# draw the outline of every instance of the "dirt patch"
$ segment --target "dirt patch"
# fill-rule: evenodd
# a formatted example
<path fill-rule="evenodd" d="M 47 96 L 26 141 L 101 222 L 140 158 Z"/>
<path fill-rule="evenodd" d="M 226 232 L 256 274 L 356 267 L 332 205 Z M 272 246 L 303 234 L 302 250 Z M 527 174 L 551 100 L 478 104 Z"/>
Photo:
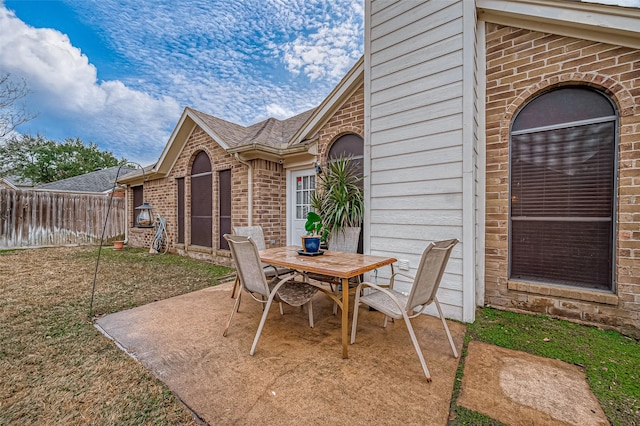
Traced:
<path fill-rule="evenodd" d="M 556 360 L 543 358 L 475 341 L 469 343 L 465 364 L 461 395 L 457 400 L 457 404 L 486 415 L 509 425 L 550 425 L 601 426 L 609 423 L 597 400 L 589 388 L 581 368 Z"/>

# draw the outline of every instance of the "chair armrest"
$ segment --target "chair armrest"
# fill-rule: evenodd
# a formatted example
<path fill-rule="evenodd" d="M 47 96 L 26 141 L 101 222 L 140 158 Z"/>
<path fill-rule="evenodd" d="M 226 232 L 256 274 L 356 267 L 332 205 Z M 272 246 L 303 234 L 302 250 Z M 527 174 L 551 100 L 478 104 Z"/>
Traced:
<path fill-rule="evenodd" d="M 395 272 L 391 275 L 390 280 L 389 288 L 393 288 L 394 287 L 395 277 L 397 275 L 402 276 L 411 280 L 415 280 L 415 277 L 405 273 L 399 272 Z"/>

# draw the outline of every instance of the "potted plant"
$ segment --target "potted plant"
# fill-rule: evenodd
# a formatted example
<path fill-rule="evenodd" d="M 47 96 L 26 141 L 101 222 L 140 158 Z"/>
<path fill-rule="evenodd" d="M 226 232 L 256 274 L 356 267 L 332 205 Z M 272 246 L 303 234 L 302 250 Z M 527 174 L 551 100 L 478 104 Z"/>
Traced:
<path fill-rule="evenodd" d="M 308 234 L 302 236 L 302 247 L 305 252 L 315 253 L 319 251 L 321 242 L 325 236 L 325 229 L 320 215 L 315 212 L 309 212 L 307 215 L 307 219 L 305 225 L 305 229 Z"/>
<path fill-rule="evenodd" d="M 311 207 L 322 215 L 322 223 L 329 240 L 339 235 L 346 235 L 351 228 L 358 228 L 355 233 L 356 245 L 364 215 L 364 201 L 363 190 L 361 186 L 361 179 L 357 174 L 351 157 L 340 156 L 339 158 L 330 160 L 324 170 L 317 177 L 319 183 L 311 199 Z"/>

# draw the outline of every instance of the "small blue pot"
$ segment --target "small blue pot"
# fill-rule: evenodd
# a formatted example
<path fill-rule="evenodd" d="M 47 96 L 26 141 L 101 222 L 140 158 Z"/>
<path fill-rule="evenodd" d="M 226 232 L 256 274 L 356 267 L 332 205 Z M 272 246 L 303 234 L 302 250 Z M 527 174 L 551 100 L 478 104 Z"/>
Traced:
<path fill-rule="evenodd" d="M 308 236 L 304 238 L 304 250 L 307 252 L 311 253 L 315 253 L 319 251 L 320 245 L 320 237 L 310 237 Z"/>

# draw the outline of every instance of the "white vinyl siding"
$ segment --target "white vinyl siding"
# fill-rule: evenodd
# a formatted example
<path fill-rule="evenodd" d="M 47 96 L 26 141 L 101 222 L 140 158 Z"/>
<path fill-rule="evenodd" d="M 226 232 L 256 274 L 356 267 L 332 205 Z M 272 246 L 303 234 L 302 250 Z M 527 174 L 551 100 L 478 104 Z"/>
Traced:
<path fill-rule="evenodd" d="M 476 155 L 464 162 L 465 151 L 463 142 L 475 140 L 479 123 L 472 122 L 471 134 L 465 133 L 465 91 L 474 85 L 473 81 L 465 85 L 463 67 L 465 37 L 463 23 L 463 0 L 413 1 L 392 1 L 366 0 L 372 2 L 366 6 L 365 65 L 365 106 L 369 121 L 366 127 L 365 150 L 370 156 L 366 173 L 368 231 L 365 244 L 371 254 L 392 256 L 409 261 L 412 274 L 418 265 L 421 254 L 429 241 L 457 238 L 462 242 L 455 247 L 445 273 L 438 296 L 446 317 L 469 320 L 469 315 L 462 312 L 466 284 L 462 273 L 469 267 L 463 263 L 464 235 L 471 235 L 470 248 L 475 251 L 475 231 L 464 233 L 465 219 L 463 208 L 474 196 L 476 189 L 471 179 L 473 189 L 465 189 L 465 166 L 477 159 L 477 147 L 470 147 Z M 476 215 L 476 202 L 472 201 L 472 216 Z M 467 260 L 475 269 L 475 255 Z M 389 273 L 381 270 L 379 276 Z M 475 295 L 473 281 L 470 287 Z M 474 176 L 478 170 L 470 169 Z"/>

